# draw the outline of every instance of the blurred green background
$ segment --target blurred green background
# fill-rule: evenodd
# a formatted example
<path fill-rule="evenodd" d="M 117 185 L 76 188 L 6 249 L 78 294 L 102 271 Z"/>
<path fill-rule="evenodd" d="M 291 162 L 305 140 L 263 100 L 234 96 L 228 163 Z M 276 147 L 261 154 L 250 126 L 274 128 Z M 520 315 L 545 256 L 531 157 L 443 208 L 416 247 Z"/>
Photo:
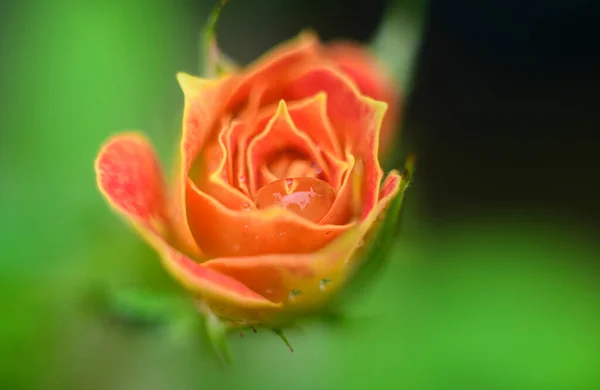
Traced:
<path fill-rule="evenodd" d="M 411 3 L 376 45 L 406 87 L 407 61 L 419 43 L 418 25 L 429 15 L 421 60 L 417 63 L 411 98 L 407 103 L 401 151 L 416 151 L 420 159 L 415 182 L 408 195 L 402 230 L 385 273 L 349 308 L 349 321 L 338 326 L 316 322 L 289 333 L 293 354 L 268 331 L 230 336 L 235 364 L 226 370 L 216 361 L 200 331 L 179 321 L 166 328 L 142 328 L 116 323 L 89 298 L 99 289 L 144 288 L 168 293 L 178 290 L 158 265 L 157 257 L 108 209 L 94 186 L 93 160 L 101 142 L 112 133 L 126 129 L 141 129 L 150 136 L 168 167 L 177 138 L 183 99 L 174 77 L 177 71 L 198 73 L 198 33 L 212 4 L 205 1 L 131 1 L 125 2 L 7 1 L 0 7 L 0 314 L 0 389 L 411 389 L 600 389 L 600 257 L 597 201 L 587 172 L 598 161 L 589 143 L 580 137 L 552 139 L 551 130 L 568 127 L 571 134 L 582 134 L 597 125 L 587 94 L 595 84 L 577 80 L 547 83 L 561 70 L 582 76 L 584 59 L 563 60 L 573 53 L 551 53 L 553 35 L 529 35 L 528 7 L 497 13 L 493 5 L 468 7 L 465 2 L 433 2 L 433 12 L 424 15 Z M 345 37 L 366 41 L 376 36 L 384 3 L 232 1 L 223 14 L 218 30 L 225 52 L 246 63 L 277 42 L 295 35 L 302 27 L 314 27 L 326 39 Z M 555 16 L 557 1 L 533 9 Z M 505 24 L 481 20 L 499 13 Z M 557 60 L 555 68 L 546 68 L 548 58 Z"/>

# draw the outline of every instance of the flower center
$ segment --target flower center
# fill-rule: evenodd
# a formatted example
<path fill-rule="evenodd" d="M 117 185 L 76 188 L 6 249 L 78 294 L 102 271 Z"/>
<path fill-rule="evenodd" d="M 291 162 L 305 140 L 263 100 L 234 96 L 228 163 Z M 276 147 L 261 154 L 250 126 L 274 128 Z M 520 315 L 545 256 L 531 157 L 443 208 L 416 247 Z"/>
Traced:
<path fill-rule="evenodd" d="M 256 192 L 255 201 L 256 205 L 259 209 L 263 209 L 274 206 L 288 209 L 305 218 L 314 222 L 318 222 L 324 217 L 331 207 L 335 199 L 336 195 L 335 191 L 331 185 L 324 181 L 319 179 L 308 177 L 301 177 L 299 178 L 288 178 L 274 181 L 262 187 Z"/>

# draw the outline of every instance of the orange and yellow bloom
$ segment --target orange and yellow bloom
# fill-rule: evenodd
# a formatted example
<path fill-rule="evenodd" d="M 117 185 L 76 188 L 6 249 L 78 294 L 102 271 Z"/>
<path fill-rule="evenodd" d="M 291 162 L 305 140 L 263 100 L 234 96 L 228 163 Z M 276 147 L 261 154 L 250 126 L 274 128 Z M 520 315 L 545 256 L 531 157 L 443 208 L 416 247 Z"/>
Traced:
<path fill-rule="evenodd" d="M 215 79 L 201 79 L 185 74 L 177 75 L 185 97 L 179 169 L 175 182 L 168 187 L 152 147 L 144 137 L 136 133 L 119 134 L 106 141 L 95 162 L 99 188 L 114 209 L 124 215 L 161 256 L 165 268 L 188 290 L 215 314 L 232 325 L 277 324 L 290 315 L 315 309 L 325 304 L 344 285 L 355 266 L 360 263 L 359 248 L 390 202 L 400 191 L 401 176 L 394 170 L 384 180 L 378 157 L 381 140 L 388 146 L 398 119 L 398 95 L 373 58 L 360 47 L 343 44 L 323 46 L 313 34 L 302 34 L 299 38 L 284 44 L 245 69 L 231 71 Z"/>

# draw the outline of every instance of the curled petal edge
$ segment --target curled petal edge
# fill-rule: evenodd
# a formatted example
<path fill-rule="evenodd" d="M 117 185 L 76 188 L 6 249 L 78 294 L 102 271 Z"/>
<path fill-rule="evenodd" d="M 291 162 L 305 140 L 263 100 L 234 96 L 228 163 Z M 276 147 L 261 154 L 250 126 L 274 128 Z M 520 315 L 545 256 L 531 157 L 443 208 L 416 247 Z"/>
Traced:
<path fill-rule="evenodd" d="M 277 309 L 279 305 L 266 299 L 236 280 L 207 268 L 191 259 L 171 246 L 165 236 L 167 221 L 155 218 L 155 213 L 149 213 L 145 216 L 140 212 L 136 214 L 125 205 L 138 204 L 136 209 L 149 210 L 160 209 L 164 204 L 162 194 L 145 192 L 147 188 L 139 175 L 127 175 L 118 169 L 109 170 L 111 166 L 128 170 L 139 161 L 151 161 L 158 163 L 154 152 L 145 136 L 135 133 L 124 133 L 110 138 L 102 147 L 95 162 L 95 166 L 98 188 L 111 208 L 125 219 L 159 254 L 165 267 L 173 277 L 189 290 L 204 299 L 228 303 L 231 317 L 235 317 L 237 312 L 247 310 L 262 310 Z M 144 178 L 154 183 L 162 183 L 161 173 L 156 164 L 146 170 Z M 118 188 L 107 188 L 107 183 L 117 183 Z M 141 157 L 138 161 L 126 160 L 134 155 Z M 129 152 L 134 152 L 126 156 L 121 153 L 119 147 Z M 114 196 L 123 193 L 122 189 L 126 189 L 125 196 L 119 199 Z M 120 155 L 126 159 L 119 159 Z"/>

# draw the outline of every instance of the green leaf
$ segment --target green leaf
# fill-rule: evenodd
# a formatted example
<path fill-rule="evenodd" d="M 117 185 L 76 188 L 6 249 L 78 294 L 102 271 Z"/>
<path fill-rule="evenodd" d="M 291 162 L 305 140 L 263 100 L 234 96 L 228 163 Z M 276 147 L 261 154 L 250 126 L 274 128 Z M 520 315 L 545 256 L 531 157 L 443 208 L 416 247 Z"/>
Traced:
<path fill-rule="evenodd" d="M 219 76 L 224 73 L 234 70 L 238 67 L 229 57 L 222 53 L 217 43 L 216 30 L 216 26 L 220 15 L 223 8 L 228 0 L 218 0 L 210 14 L 203 32 L 203 36 L 201 41 L 202 45 L 200 52 L 200 63 L 204 65 L 200 72 L 206 77 L 211 78 Z"/>
<path fill-rule="evenodd" d="M 123 325 L 144 328 L 165 326 L 187 306 L 182 298 L 178 296 L 138 289 L 124 289 L 112 290 L 104 288 L 95 290 L 88 296 L 86 302 L 91 310 Z"/>

